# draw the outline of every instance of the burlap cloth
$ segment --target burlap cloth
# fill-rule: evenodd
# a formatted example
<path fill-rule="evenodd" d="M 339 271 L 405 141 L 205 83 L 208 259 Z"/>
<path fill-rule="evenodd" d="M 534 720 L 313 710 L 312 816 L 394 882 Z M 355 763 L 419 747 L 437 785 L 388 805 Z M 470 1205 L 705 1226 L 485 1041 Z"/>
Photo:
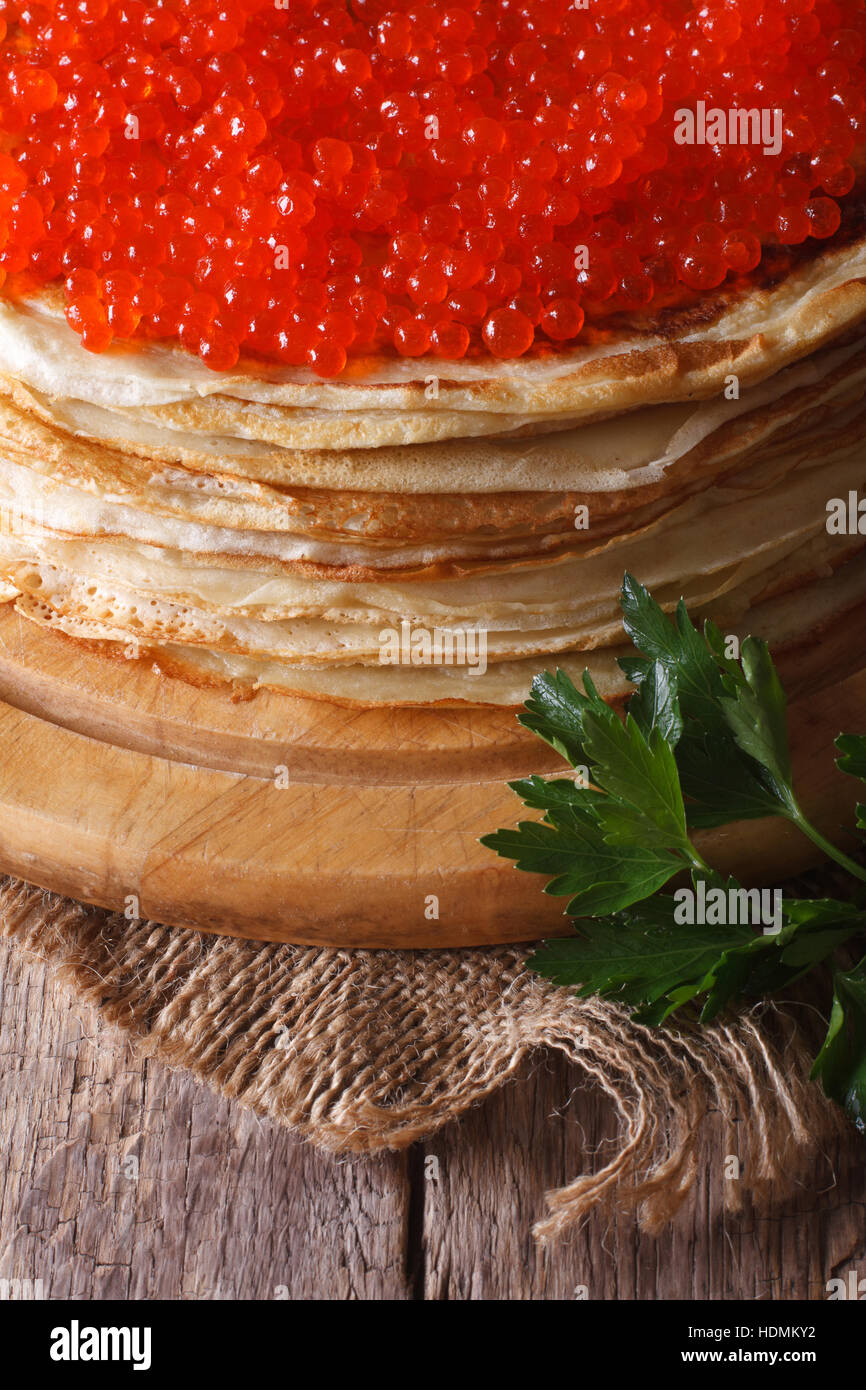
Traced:
<path fill-rule="evenodd" d="M 785 1195 L 807 1178 L 818 1154 L 840 1128 L 839 1115 L 807 1077 L 812 1008 L 762 1005 L 704 1029 L 648 1030 L 630 1023 L 622 1008 L 596 999 L 580 1000 L 525 970 L 522 948 L 421 952 L 331 950 L 256 943 L 164 927 L 77 904 L 17 881 L 0 877 L 0 927 L 5 936 L 46 961 L 149 1055 L 190 1071 L 209 1085 L 334 1153 L 359 1154 L 402 1148 L 429 1135 L 501 1086 L 536 1048 L 552 1049 L 568 1056 L 608 1098 L 618 1117 L 619 1137 L 612 1158 L 547 1197 L 548 1212 L 535 1229 L 543 1241 L 556 1237 L 597 1205 L 635 1208 L 646 1229 L 656 1229 L 669 1220 L 695 1183 L 698 1128 L 710 1110 L 721 1111 L 730 1129 L 730 1147 L 742 1160 L 742 1181 L 723 1184 L 730 1201 L 738 1204 L 745 1186 L 759 1203 Z"/>

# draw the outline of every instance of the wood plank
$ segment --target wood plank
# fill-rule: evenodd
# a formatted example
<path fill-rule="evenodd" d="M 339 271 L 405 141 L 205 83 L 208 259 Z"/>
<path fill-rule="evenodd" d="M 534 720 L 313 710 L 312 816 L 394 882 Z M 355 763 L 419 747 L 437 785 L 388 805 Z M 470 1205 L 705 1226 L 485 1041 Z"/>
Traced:
<path fill-rule="evenodd" d="M 405 1299 L 410 1295 L 406 1271 L 408 1184 L 406 1155 L 339 1163 L 193 1081 L 189 1075 L 137 1057 L 117 1029 L 104 1025 L 93 1008 L 75 1005 L 67 989 L 53 982 L 45 967 L 24 957 L 9 943 L 0 943 L 0 1152 L 0 1279 L 42 1279 L 47 1297 L 145 1299 Z"/>
<path fill-rule="evenodd" d="M 558 1057 L 545 1055 L 480 1108 L 408 1154 L 337 1162 L 157 1062 L 143 1060 L 91 1008 L 77 1005 L 41 964 L 25 959 L 10 943 L 0 943 L 0 1143 L 7 1160 L 0 1170 L 0 1278 L 43 1279 L 49 1296 L 87 1298 L 271 1298 L 284 1292 L 293 1299 L 574 1300 L 585 1288 L 590 1299 L 822 1298 L 827 1279 L 853 1269 L 866 1278 L 865 1182 L 860 1141 L 853 1139 L 838 1157 L 835 1189 L 827 1166 L 816 1164 L 814 1186 L 797 1201 L 765 1217 L 723 1217 L 718 1211 L 723 1155 L 711 1120 L 705 1130 L 699 1188 L 671 1229 L 656 1239 L 640 1236 L 632 1219 L 593 1219 L 557 1248 L 542 1251 L 532 1242 L 531 1225 L 543 1213 L 543 1193 L 582 1172 L 592 1151 L 612 1136 L 611 1117 L 591 1090 L 573 1090 L 581 1077 Z"/>
<path fill-rule="evenodd" d="M 741 1217 L 723 1214 L 724 1154 L 719 1125 L 710 1117 L 702 1134 L 697 1188 L 669 1229 L 656 1238 L 640 1234 L 633 1217 L 593 1217 L 568 1240 L 551 1249 L 539 1249 L 530 1237 L 532 1222 L 543 1214 L 543 1192 L 570 1181 L 591 1166 L 613 1134 L 611 1114 L 594 1090 L 586 1090 L 583 1074 L 560 1058 L 548 1055 L 533 1064 L 531 1077 L 506 1086 L 482 1108 L 424 1145 L 425 1156 L 437 1159 L 439 1181 L 427 1183 L 424 1236 L 425 1265 L 423 1283 L 426 1298 L 436 1300 L 671 1299 L 822 1299 L 828 1279 L 853 1268 L 866 1278 L 866 1228 L 862 1219 L 866 1187 L 861 1141 L 854 1133 L 835 1156 L 836 1186 L 830 1164 L 816 1160 L 814 1184 L 796 1200 L 757 1218 L 748 1203 Z"/>

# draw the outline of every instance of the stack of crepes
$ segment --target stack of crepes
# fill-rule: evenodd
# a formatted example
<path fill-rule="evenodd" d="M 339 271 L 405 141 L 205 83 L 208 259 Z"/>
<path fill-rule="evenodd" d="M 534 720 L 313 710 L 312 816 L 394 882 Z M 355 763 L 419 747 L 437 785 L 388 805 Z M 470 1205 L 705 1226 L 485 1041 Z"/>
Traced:
<path fill-rule="evenodd" d="M 0 304 L 0 568 L 7 598 L 26 617 L 108 654 L 145 659 L 170 675 L 245 692 L 260 687 L 352 704 L 521 703 L 536 672 L 557 665 L 576 676 L 588 665 L 604 693 L 615 696 L 622 683 L 614 658 L 622 637 L 617 595 L 627 569 L 670 608 L 679 597 L 729 631 L 756 631 L 783 648 L 842 618 L 866 598 L 865 538 L 855 526 L 829 525 L 828 504 L 866 490 L 866 242 L 855 219 L 832 243 L 807 247 L 775 280 L 766 265 L 746 283 L 713 292 L 697 305 L 557 354 L 509 362 L 480 358 L 445 364 L 432 359 L 355 362 L 337 381 L 319 381 L 305 370 L 252 364 L 218 375 L 177 347 L 135 343 L 96 355 L 83 350 L 50 292 Z M 486 660 L 472 665 L 388 660 L 385 638 L 407 624 L 415 631 L 484 633 Z"/>
<path fill-rule="evenodd" d="M 218 10 L 210 0 L 54 0 L 0 9 L 0 581 L 22 615 L 109 655 L 145 660 L 186 679 L 363 704 L 521 703 L 536 672 L 557 663 L 573 674 L 589 664 L 604 691 L 616 695 L 620 583 L 630 570 L 669 608 L 681 597 L 730 632 L 752 628 L 782 646 L 836 622 L 865 596 L 859 523 L 838 525 L 838 508 L 866 484 L 860 439 L 866 375 L 866 93 L 866 25 L 860 0 L 776 0 L 757 11 L 739 0 L 597 0 L 593 5 L 475 0 L 456 8 L 381 0 L 236 0 Z"/>

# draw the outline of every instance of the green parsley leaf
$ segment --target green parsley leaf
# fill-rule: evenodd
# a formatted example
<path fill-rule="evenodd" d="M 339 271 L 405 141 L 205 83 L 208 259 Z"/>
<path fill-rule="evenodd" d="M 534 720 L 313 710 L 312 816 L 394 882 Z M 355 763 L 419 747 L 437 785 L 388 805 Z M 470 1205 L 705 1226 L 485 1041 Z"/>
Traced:
<path fill-rule="evenodd" d="M 643 674 L 638 690 L 629 703 L 629 713 L 645 737 L 657 730 L 671 747 L 675 747 L 683 731 L 683 723 L 679 705 L 676 674 L 661 661 L 654 661 Z"/>
<path fill-rule="evenodd" d="M 629 715 L 624 723 L 605 705 L 603 714 L 595 708 L 584 715 L 584 728 L 593 781 L 611 796 L 628 807 L 632 827 L 671 847 L 688 847 L 685 810 L 673 751 L 658 730 L 654 730 L 647 740 L 635 722 Z"/>
<path fill-rule="evenodd" d="M 842 1106 L 862 1135 L 866 1133 L 866 956 L 854 968 L 846 972 L 837 971 L 834 977 L 834 994 L 827 1034 L 812 1071 L 812 1079 L 820 1079 L 826 1094 Z"/>
<path fill-rule="evenodd" d="M 840 752 L 842 756 L 837 759 L 837 766 L 844 772 L 866 782 L 866 735 L 841 734 L 835 741 L 835 745 Z"/>
<path fill-rule="evenodd" d="M 688 1002 L 706 996 L 700 1015 L 702 1022 L 710 1021 L 737 996 L 744 993 L 759 996 L 785 988 L 866 927 L 866 916 L 845 904 L 826 900 L 785 900 L 782 930 L 763 932 L 749 920 L 728 922 L 720 925 L 677 923 L 676 896 L 659 895 L 609 919 L 578 922 L 576 938 L 545 942 L 530 960 L 532 967 L 559 985 L 579 986 L 581 995 L 597 993 L 640 1007 L 636 1016 L 641 1022 L 657 1024 Z M 727 895 L 738 894 L 739 916 L 753 919 L 759 915 L 747 893 L 734 879 L 713 882 Z"/>
<path fill-rule="evenodd" d="M 638 650 L 653 662 L 660 662 L 675 676 L 680 707 L 684 717 L 698 720 L 710 726 L 720 727 L 723 721 L 718 701 L 725 691 L 719 666 L 707 643 L 692 623 L 682 600 L 677 607 L 673 624 L 660 606 L 634 577 L 627 573 L 624 578 L 621 599 L 625 630 Z M 633 678 L 636 670 L 632 667 L 628 674 Z"/>
<path fill-rule="evenodd" d="M 733 740 L 690 730 L 688 736 L 680 740 L 676 755 L 684 797 L 688 798 L 686 807 L 688 824 L 694 828 L 719 826 L 738 820 L 754 819 L 779 814 L 779 800 L 739 758 Z"/>
<path fill-rule="evenodd" d="M 687 1005 L 707 1022 L 742 996 L 760 997 L 785 989 L 857 936 L 866 935 L 866 913 L 853 903 L 772 898 L 771 909 L 758 891 L 720 878 L 695 850 L 688 828 L 782 814 L 862 883 L 866 872 L 807 821 L 794 795 L 788 746 L 785 696 L 766 643 L 747 636 L 738 651 L 711 621 L 698 631 L 680 600 L 672 621 L 644 587 L 627 573 L 622 594 L 624 624 L 638 651 L 619 663 L 636 688 L 623 720 L 604 702 L 585 671 L 582 691 L 561 671 L 536 677 L 521 722 L 558 750 L 580 773 L 571 779 L 524 778 L 511 784 L 526 806 L 544 816 L 486 836 L 482 842 L 523 869 L 549 878 L 545 892 L 570 898 L 565 911 L 577 919 L 573 938 L 543 943 L 530 960 L 532 968 L 559 984 L 612 998 L 632 1007 L 638 1020 L 656 1026 Z M 866 956 L 853 971 L 837 972 L 831 1023 L 814 1071 L 866 1134 Z M 840 769 L 866 782 L 866 736 L 842 735 L 837 741 Z M 660 892 L 675 876 L 691 868 L 691 888 Z M 865 806 L 857 809 L 866 830 Z"/>
<path fill-rule="evenodd" d="M 675 899 L 668 895 L 661 895 L 608 919 L 578 923 L 576 938 L 546 942 L 529 960 L 534 970 L 561 985 L 576 986 L 581 996 L 597 993 L 640 1008 L 637 1018 L 647 1023 L 659 1023 L 699 991 L 726 947 L 741 947 L 754 937 L 749 927 L 692 926 L 685 930 L 674 922 Z"/>
<path fill-rule="evenodd" d="M 734 688 L 733 695 L 720 701 L 724 715 L 738 748 L 760 765 L 769 781 L 769 787 L 781 805 L 794 813 L 796 808 L 791 787 L 791 767 L 787 735 L 786 698 L 766 643 L 753 637 L 747 637 L 742 643 L 741 656 L 744 681 L 727 680 Z"/>
<path fill-rule="evenodd" d="M 639 687 L 628 708 L 644 706 L 643 688 L 656 664 L 663 665 L 676 692 L 682 724 L 675 746 L 689 826 L 705 827 L 774 814 L 790 815 L 790 796 L 786 785 L 768 774 L 762 759 L 768 748 L 751 728 L 762 708 L 761 701 L 768 690 L 775 694 L 775 670 L 754 639 L 744 639 L 742 665 L 727 655 L 723 636 L 714 624 L 706 623 L 703 636 L 694 626 L 682 601 L 677 607 L 673 623 L 641 584 L 627 573 L 621 598 L 626 631 L 650 660 L 622 659 L 619 665 Z M 778 721 L 773 719 L 770 730 L 760 732 L 778 734 Z M 757 693 L 749 679 L 764 682 Z M 784 722 L 784 696 L 780 713 Z M 770 739 L 773 754 L 779 751 Z"/>
<path fill-rule="evenodd" d="M 866 736 L 860 735 L 842 734 L 834 741 L 842 756 L 837 759 L 837 766 L 844 772 L 866 782 Z M 856 807 L 856 823 L 858 828 L 866 830 L 866 804 L 858 803 Z"/>
<path fill-rule="evenodd" d="M 626 848 L 609 846 L 590 812 L 571 807 L 555 813 L 556 823 L 521 822 L 514 830 L 503 829 L 485 837 L 480 842 L 502 857 L 513 859 L 518 870 L 554 876 L 544 890 L 551 895 L 572 897 L 565 910 L 569 914 L 605 914 L 618 911 L 656 892 L 682 867 L 681 861 L 666 850 L 653 849 L 639 844 Z"/>
<path fill-rule="evenodd" d="M 582 786 L 573 780 L 563 779 L 547 779 L 534 775 L 529 778 L 515 781 L 508 784 L 517 794 L 528 808 L 548 811 L 570 805 L 586 806 L 590 803 L 591 794 L 589 789 Z"/>
<path fill-rule="evenodd" d="M 581 718 L 581 708 L 579 693 L 566 673 L 558 669 L 555 674 L 545 672 L 533 678 L 530 697 L 525 702 L 526 713 L 518 716 L 519 722 L 551 745 L 573 766 L 585 764 Z"/>

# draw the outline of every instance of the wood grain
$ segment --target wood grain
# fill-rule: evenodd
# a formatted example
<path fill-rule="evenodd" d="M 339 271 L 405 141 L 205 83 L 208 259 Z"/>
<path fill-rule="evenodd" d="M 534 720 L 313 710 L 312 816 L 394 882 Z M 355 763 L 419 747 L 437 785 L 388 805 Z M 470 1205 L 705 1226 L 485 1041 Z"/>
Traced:
<path fill-rule="evenodd" d="M 4 944 L 0 1030 L 0 1130 L 5 1161 L 0 1170 L 0 1278 L 42 1279 L 49 1298 L 268 1299 L 281 1296 L 386 1299 L 406 1297 L 405 1232 L 408 1197 L 406 1156 L 390 1156 L 349 1166 L 325 1159 L 278 1128 L 221 1099 L 186 1075 L 137 1058 L 117 1031 L 104 1025 L 92 1008 L 70 1008 L 70 994 L 49 982 L 44 966 L 26 961 Z"/>
<path fill-rule="evenodd" d="M 518 726 L 511 711 L 484 709 L 355 710 L 266 694 L 236 705 L 225 694 L 157 676 L 141 663 L 118 663 L 23 621 L 6 606 L 0 619 L 0 869 L 80 900 L 122 910 L 166 923 L 269 940 L 388 947 L 458 946 L 508 941 L 567 930 L 561 902 L 541 895 L 536 877 L 517 872 L 478 843 L 480 835 L 516 821 L 522 812 L 506 780 L 559 765 L 555 754 Z M 841 728 L 862 728 L 866 683 L 866 671 L 802 697 L 792 705 L 791 732 L 795 768 L 807 810 L 825 834 L 837 835 L 843 778 L 832 766 L 830 744 Z M 750 882 L 776 882 L 814 862 L 814 851 L 796 832 L 779 821 L 725 828 L 698 839 L 717 867 Z M 814 652 L 800 664 L 814 668 Z"/>
<path fill-rule="evenodd" d="M 337 1163 L 190 1080 L 139 1056 L 88 1007 L 79 1007 L 46 970 L 6 943 L 0 945 L 0 1202 L 0 1279 L 43 1279 L 48 1298 L 465 1300 L 823 1298 L 827 1279 L 852 1268 L 866 1278 L 866 1182 L 859 1139 L 853 1138 L 835 1158 L 836 1182 L 827 1163 L 816 1163 L 814 1182 L 798 1202 L 764 1217 L 723 1218 L 718 1210 L 724 1158 L 707 1124 L 698 1191 L 672 1228 L 657 1239 L 639 1236 L 632 1220 L 591 1220 L 564 1245 L 543 1252 L 532 1243 L 530 1225 L 542 1213 L 543 1191 L 575 1177 L 612 1131 L 610 1117 L 592 1090 L 573 1091 L 579 1079 L 563 1062 L 546 1056 L 462 1122 L 406 1154 Z"/>

